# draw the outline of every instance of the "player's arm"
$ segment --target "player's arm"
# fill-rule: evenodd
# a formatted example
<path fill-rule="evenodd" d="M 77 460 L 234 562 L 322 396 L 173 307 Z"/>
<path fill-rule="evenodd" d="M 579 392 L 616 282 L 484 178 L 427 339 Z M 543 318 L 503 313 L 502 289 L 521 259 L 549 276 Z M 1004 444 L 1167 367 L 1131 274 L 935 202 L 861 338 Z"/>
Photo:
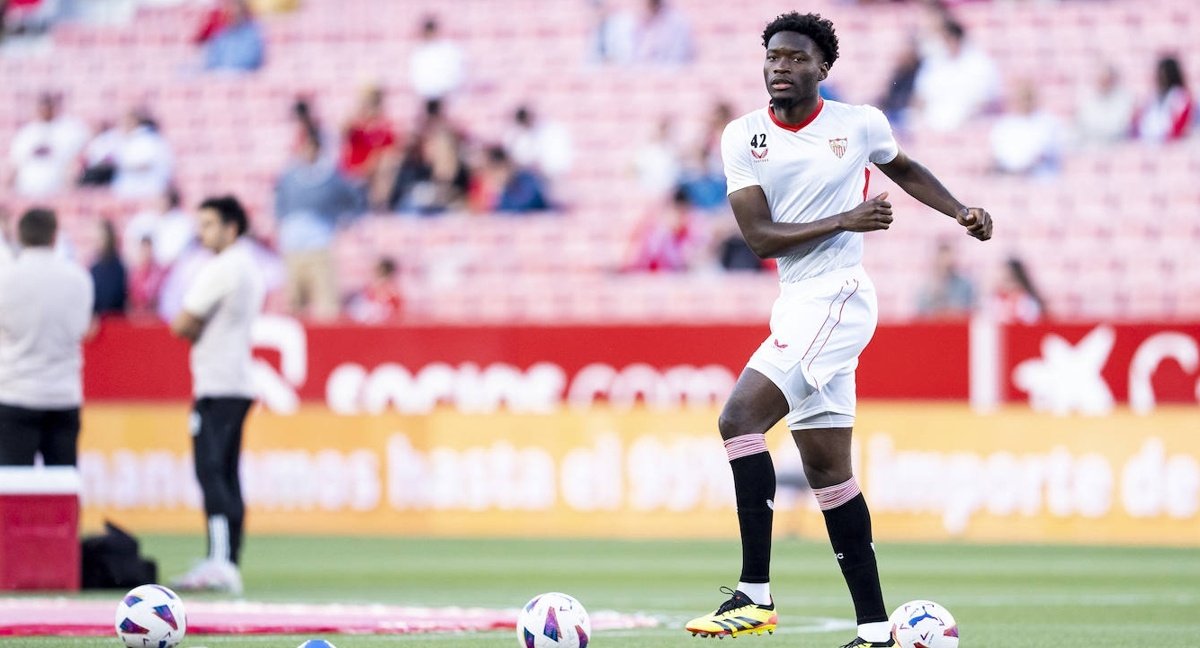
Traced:
<path fill-rule="evenodd" d="M 939 180 L 923 165 L 909 157 L 901 149 L 891 162 L 876 165 L 882 171 L 894 182 L 907 193 L 926 205 L 940 212 L 956 219 L 958 223 L 967 229 L 969 235 L 982 241 L 991 238 L 993 226 L 991 217 L 985 209 L 968 207 L 959 202 Z"/>
<path fill-rule="evenodd" d="M 194 343 L 199 339 L 208 321 L 213 315 L 218 305 L 232 289 L 227 268 L 210 263 L 197 276 L 185 293 L 181 310 L 171 323 L 171 333 Z"/>
<path fill-rule="evenodd" d="M 814 241 L 842 231 L 863 232 L 888 229 L 893 219 L 891 205 L 887 200 L 886 192 L 860 204 L 852 210 L 806 223 L 782 223 L 773 221 L 768 202 L 761 186 L 752 185 L 729 194 L 729 201 L 744 239 L 751 250 L 762 259 L 785 255 L 798 248 Z"/>
<path fill-rule="evenodd" d="M 206 321 L 195 315 L 184 310 L 179 313 L 171 323 L 170 327 L 171 331 L 175 336 L 183 338 L 191 342 L 195 342 L 199 337 L 203 330 Z"/>

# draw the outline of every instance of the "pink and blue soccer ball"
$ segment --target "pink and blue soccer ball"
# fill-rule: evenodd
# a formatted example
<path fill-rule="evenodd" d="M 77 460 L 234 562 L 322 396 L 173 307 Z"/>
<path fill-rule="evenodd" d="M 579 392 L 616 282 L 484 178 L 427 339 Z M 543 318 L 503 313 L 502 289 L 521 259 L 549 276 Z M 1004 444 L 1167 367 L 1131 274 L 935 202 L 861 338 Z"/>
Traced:
<path fill-rule="evenodd" d="M 323 639 L 312 639 L 304 642 L 297 648 L 336 648 L 333 644 Z"/>
<path fill-rule="evenodd" d="M 119 639 L 129 648 L 173 648 L 181 643 L 186 633 L 187 623 L 183 602 L 175 592 L 161 585 L 147 584 L 132 589 L 123 597 L 117 608 L 115 620 L 115 629 Z"/>
<path fill-rule="evenodd" d="M 568 595 L 556 592 L 552 592 L 539 595 L 530 600 L 519 613 L 517 625 L 517 633 L 518 645 L 522 648 L 587 648 L 591 634 L 591 626 L 587 611 L 578 600 Z"/>

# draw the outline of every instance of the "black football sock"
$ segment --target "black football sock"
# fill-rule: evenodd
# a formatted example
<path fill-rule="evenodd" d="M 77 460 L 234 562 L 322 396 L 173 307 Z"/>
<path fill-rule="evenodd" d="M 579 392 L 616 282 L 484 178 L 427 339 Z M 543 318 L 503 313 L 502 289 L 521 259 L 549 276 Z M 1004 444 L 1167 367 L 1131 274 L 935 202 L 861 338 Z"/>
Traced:
<path fill-rule="evenodd" d="M 739 456 L 731 449 L 730 454 L 735 457 L 730 460 L 733 475 L 742 548 L 742 568 L 740 581 L 747 583 L 769 583 L 773 517 L 773 501 L 776 489 L 776 479 L 774 467 L 770 454 L 766 450 L 763 442 L 761 451 Z M 743 439 L 739 437 L 731 442 Z"/>
<path fill-rule="evenodd" d="M 870 514 L 862 493 L 857 493 L 853 497 L 841 504 L 823 511 L 831 543 L 854 604 L 858 624 L 886 621 L 888 617 L 883 599 L 872 538 Z"/>

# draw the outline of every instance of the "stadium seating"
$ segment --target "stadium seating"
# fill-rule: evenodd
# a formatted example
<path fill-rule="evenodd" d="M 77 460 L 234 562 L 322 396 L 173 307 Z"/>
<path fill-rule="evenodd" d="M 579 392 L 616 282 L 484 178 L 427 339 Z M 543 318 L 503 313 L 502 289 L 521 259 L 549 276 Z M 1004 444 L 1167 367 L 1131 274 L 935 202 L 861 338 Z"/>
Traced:
<path fill-rule="evenodd" d="M 156 1 L 126 25 L 62 24 L 53 33 L 52 50 L 0 57 L 5 100 L 0 103 L 0 141 L 6 141 L 30 115 L 36 93 L 51 86 L 65 91 L 68 112 L 94 123 L 142 102 L 152 107 L 177 155 L 179 184 L 190 199 L 214 191 L 235 191 L 252 207 L 258 233 L 271 237 L 271 187 L 291 141 L 287 110 L 296 93 L 313 93 L 319 117 L 331 128 L 348 114 L 362 84 L 378 80 L 388 89 L 390 112 L 406 125 L 418 104 L 406 84 L 408 56 L 419 17 L 434 12 L 467 53 L 468 87 L 450 106 L 452 116 L 482 141 L 503 130 L 513 108 L 526 101 L 568 127 L 576 143 L 575 167 L 560 189 L 569 204 L 565 214 L 516 218 L 457 214 L 425 219 L 373 214 L 351 223 L 339 237 L 335 250 L 343 289 L 361 286 L 379 255 L 393 256 L 400 264 L 409 317 L 416 321 L 754 321 L 767 315 L 775 290 L 773 276 L 705 272 L 679 276 L 640 276 L 618 273 L 636 220 L 648 207 L 629 186 L 631 150 L 663 115 L 676 119 L 681 136 L 694 139 L 715 101 L 728 100 L 742 113 L 766 101 L 758 72 L 762 23 L 793 3 L 771 0 L 748 11 L 721 0 L 676 0 L 692 19 L 699 50 L 696 62 L 684 68 L 609 69 L 589 62 L 585 46 L 592 19 L 590 4 L 581 0 L 496 2 L 491 0 L 377 2 L 370 0 L 305 0 L 301 11 L 263 18 L 269 41 L 268 66 L 257 74 L 240 76 L 198 74 L 198 53 L 189 41 L 206 5 Z M 867 262 L 879 288 L 881 315 L 892 321 L 911 318 L 937 241 L 948 236 L 983 287 L 994 284 L 1007 254 L 1027 260 L 1054 316 L 1061 318 L 1171 319 L 1200 317 L 1200 200 L 1198 139 L 1158 149 L 1135 144 L 1069 154 L 1060 176 L 1050 180 L 1003 178 L 988 174 L 987 119 L 952 134 L 909 133 L 902 146 L 933 169 L 962 199 L 988 207 L 997 220 L 997 240 L 975 245 L 944 219 L 893 191 L 899 217 L 891 231 L 867 235 Z M 977 2 L 959 8 L 971 35 L 997 60 L 1007 81 L 1036 78 L 1048 107 L 1068 118 L 1080 85 L 1090 78 L 1096 61 L 1112 55 L 1137 96 L 1147 95 L 1155 56 L 1170 49 L 1197 61 L 1200 11 L 1188 0 L 1118 0 L 1102 3 Z M 853 103 L 873 101 L 886 80 L 892 57 L 924 17 L 906 4 L 864 5 L 820 0 L 805 5 L 832 18 L 839 27 L 843 52 L 830 80 Z M 135 207 L 94 192 L 78 192 L 58 201 L 77 250 L 91 250 L 96 217 L 128 218 Z M 888 186 L 873 175 L 872 191 Z"/>

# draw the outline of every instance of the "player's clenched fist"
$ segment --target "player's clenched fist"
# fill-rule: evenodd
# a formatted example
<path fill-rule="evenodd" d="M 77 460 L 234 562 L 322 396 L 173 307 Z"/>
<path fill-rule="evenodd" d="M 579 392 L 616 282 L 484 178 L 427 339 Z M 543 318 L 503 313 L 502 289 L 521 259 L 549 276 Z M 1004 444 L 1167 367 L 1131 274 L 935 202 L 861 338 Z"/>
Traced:
<path fill-rule="evenodd" d="M 884 192 L 862 203 L 848 212 L 841 214 L 839 221 L 839 225 L 842 230 L 856 232 L 864 232 L 888 229 L 893 220 L 891 203 L 887 201 L 888 192 Z"/>
<path fill-rule="evenodd" d="M 964 208 L 958 210 L 956 214 L 956 219 L 958 223 L 967 229 L 969 235 L 979 240 L 984 241 L 991 238 L 993 226 L 990 214 L 984 208 Z"/>

